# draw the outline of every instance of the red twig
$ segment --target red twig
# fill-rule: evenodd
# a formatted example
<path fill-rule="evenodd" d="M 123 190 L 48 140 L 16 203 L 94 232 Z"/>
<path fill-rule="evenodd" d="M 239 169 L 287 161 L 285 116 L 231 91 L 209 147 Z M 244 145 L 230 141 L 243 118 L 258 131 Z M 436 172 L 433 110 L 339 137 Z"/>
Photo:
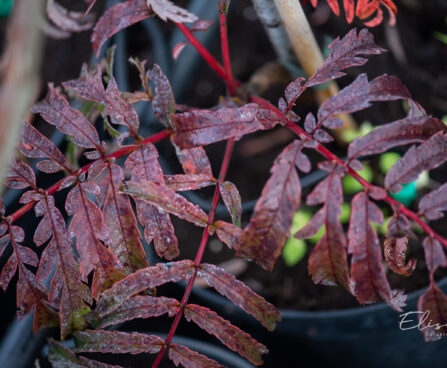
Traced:
<path fill-rule="evenodd" d="M 226 13 L 226 9 L 220 9 L 219 14 L 220 33 L 222 57 L 225 70 L 228 79 L 227 84 L 230 95 L 235 96 L 236 94 L 236 90 L 234 84 L 234 79 L 232 73 L 230 55 L 228 42 L 227 21 Z M 220 1 L 219 7 L 223 6 Z"/>
<path fill-rule="evenodd" d="M 213 223 L 215 213 L 220 195 L 220 190 L 219 186 L 225 179 L 234 145 L 234 139 L 228 139 L 226 149 L 213 198 L 210 211 L 208 217 L 208 224 L 204 230 L 197 254 L 194 261 L 195 269 L 193 274 L 189 280 L 181 301 L 181 307 L 175 317 L 170 329 L 164 345 L 158 354 L 151 368 L 157 368 L 161 361 L 166 350 L 170 344 L 183 315 L 186 306 L 195 280 L 197 276 L 197 270 L 201 263 L 209 236 L 209 226 Z M 176 24 L 180 29 L 208 63 L 226 83 L 230 95 L 236 96 L 236 87 L 239 83 L 235 84 L 232 74 L 229 49 L 227 31 L 226 13 L 220 9 L 219 16 L 222 56 L 224 64 L 224 68 L 218 63 L 183 24 Z"/>
<path fill-rule="evenodd" d="M 186 306 L 195 280 L 197 276 L 197 270 L 201 263 L 209 236 L 209 227 L 213 222 L 215 213 L 220 195 L 219 183 L 217 185 L 214 194 L 210 211 L 208 217 L 208 224 L 205 228 L 202 237 L 199 248 L 194 261 L 195 271 L 189 280 L 181 301 L 181 307 L 175 317 L 170 329 L 164 345 L 159 352 L 151 368 L 157 368 L 166 350 L 173 338 Z M 228 168 L 234 144 L 234 139 L 228 139 L 224 157 L 218 179 L 218 183 L 224 182 Z"/>
<path fill-rule="evenodd" d="M 196 49 L 203 58 L 212 69 L 218 74 L 220 78 L 228 84 L 231 83 L 224 68 L 208 51 L 183 23 L 176 23 L 177 26 L 182 32 L 188 40 Z M 236 87 L 240 85 L 240 83 L 236 82 L 234 84 Z"/>
<path fill-rule="evenodd" d="M 384 200 L 406 216 L 414 221 L 430 236 L 435 238 L 439 241 L 447 248 L 447 240 L 437 233 L 415 213 L 387 194 Z M 250 100 L 269 109 L 273 112 L 282 117 L 286 123 L 286 126 L 300 137 L 306 139 L 313 139 L 310 134 L 307 133 L 291 121 L 280 111 L 266 100 L 258 97 L 251 97 Z M 335 155 L 322 145 L 318 143 L 316 150 L 329 160 L 339 163 L 341 165 L 345 165 L 345 163 L 342 159 Z M 364 187 L 367 192 L 372 190 L 374 186 L 363 178 L 354 170 L 348 166 L 346 166 L 346 172 L 360 183 Z"/>
<path fill-rule="evenodd" d="M 430 236 L 435 238 L 439 241 L 447 248 L 447 240 L 438 234 L 415 213 L 393 198 L 388 195 L 383 199 L 399 211 L 414 221 Z M 274 112 L 283 118 L 286 123 L 286 126 L 294 132 L 301 138 L 308 139 L 313 139 L 310 135 L 292 122 L 288 118 L 269 102 L 261 98 L 251 95 L 250 100 L 263 106 Z M 322 145 L 318 143 L 316 150 L 319 152 L 329 160 L 337 162 L 340 164 L 345 165 L 344 161 L 335 155 Z M 347 173 L 355 179 L 367 190 L 374 186 L 365 180 L 354 170 L 347 166 Z M 195 46 L 199 53 L 203 56 L 201 49 L 207 52 L 197 39 L 194 38 L 195 42 L 190 42 Z M 218 73 L 221 78 L 225 81 L 227 81 L 226 74 Z M 219 63 L 210 55 L 214 63 Z M 240 83 L 235 80 L 235 85 L 240 85 Z"/>
<path fill-rule="evenodd" d="M 171 133 L 169 130 L 166 129 L 149 137 L 141 141 L 139 145 L 133 145 L 125 146 L 121 148 L 116 151 L 111 153 L 105 157 L 105 159 L 116 158 L 122 157 L 131 153 L 136 150 L 142 145 L 149 143 L 155 143 L 168 138 Z M 12 224 L 15 221 L 30 210 L 31 210 L 36 202 L 29 202 L 16 211 L 8 217 L 8 218 Z M 47 188 L 46 192 L 51 195 L 58 191 L 64 179 L 62 179 L 56 183 L 48 188 Z M 78 176 L 88 171 L 89 167 L 96 161 L 93 161 L 88 164 L 70 174 L 73 175 Z"/>

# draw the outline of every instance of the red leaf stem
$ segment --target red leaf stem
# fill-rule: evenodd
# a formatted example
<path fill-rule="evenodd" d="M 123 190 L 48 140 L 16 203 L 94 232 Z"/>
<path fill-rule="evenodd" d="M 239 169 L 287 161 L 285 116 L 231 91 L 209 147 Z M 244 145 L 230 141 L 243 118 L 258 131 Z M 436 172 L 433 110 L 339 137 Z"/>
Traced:
<path fill-rule="evenodd" d="M 136 150 L 142 145 L 149 143 L 155 143 L 163 140 L 169 137 L 171 133 L 168 129 L 166 129 L 149 137 L 141 141 L 139 145 L 131 145 L 123 147 L 111 153 L 105 157 L 105 159 L 116 158 L 122 157 L 128 155 Z M 26 213 L 33 208 L 36 202 L 34 201 L 26 204 L 9 216 L 8 218 L 11 223 L 15 222 L 18 219 Z M 65 177 L 59 181 L 48 188 L 46 191 L 49 195 L 51 195 L 58 191 Z M 93 161 L 79 169 L 72 174 L 78 176 L 82 174 L 87 172 L 90 167 L 95 161 Z"/>
<path fill-rule="evenodd" d="M 219 13 L 220 35 L 221 43 L 221 49 L 223 62 L 225 71 L 227 78 L 227 85 L 230 95 L 235 96 L 236 94 L 233 76 L 231 66 L 229 47 L 228 43 L 227 28 L 227 17 L 226 12 L 221 10 Z"/>
<path fill-rule="evenodd" d="M 415 222 L 430 236 L 438 240 L 447 248 L 447 240 L 437 233 L 415 213 L 387 194 L 383 199 L 385 201 L 394 208 L 396 212 L 400 212 Z M 251 96 L 250 101 L 258 104 L 274 112 L 284 120 L 286 126 L 304 140 L 310 140 L 312 139 L 311 135 L 306 132 L 287 118 L 283 113 L 267 101 L 259 97 Z M 315 149 L 321 154 L 329 160 L 339 163 L 341 165 L 346 165 L 345 161 L 332 153 L 326 147 L 319 143 L 317 143 Z M 363 179 L 357 172 L 348 166 L 346 166 L 346 172 L 363 186 L 367 192 L 370 191 L 374 191 L 375 186 Z"/>
<path fill-rule="evenodd" d="M 183 23 L 175 23 L 180 30 L 185 36 L 188 40 L 197 50 L 210 67 L 218 74 L 220 78 L 228 84 L 231 83 L 224 68 L 207 50 L 200 42 Z M 241 84 L 235 80 L 234 83 L 235 87 L 237 87 Z"/>
<path fill-rule="evenodd" d="M 151 368 L 157 368 L 160 363 L 167 348 L 170 344 L 182 317 L 186 306 L 195 280 L 197 275 L 197 268 L 201 263 L 208 239 L 210 234 L 209 229 L 214 220 L 214 217 L 220 195 L 220 186 L 216 185 L 211 207 L 208 217 L 208 224 L 204 230 L 198 251 L 194 261 L 195 269 L 193 274 L 189 280 L 181 301 L 181 307 L 177 313 L 172 324 L 167 337 L 165 340 L 165 344 L 161 349 L 156 358 Z M 218 183 L 223 183 L 227 172 L 234 144 L 234 139 L 228 139 L 225 153 L 221 169 L 219 174 Z"/>

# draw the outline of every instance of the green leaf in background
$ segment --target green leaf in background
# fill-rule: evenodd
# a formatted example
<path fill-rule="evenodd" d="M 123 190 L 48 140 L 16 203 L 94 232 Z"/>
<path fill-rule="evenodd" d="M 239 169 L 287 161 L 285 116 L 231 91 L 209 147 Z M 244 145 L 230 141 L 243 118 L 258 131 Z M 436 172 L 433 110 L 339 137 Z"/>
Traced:
<path fill-rule="evenodd" d="M 290 236 L 288 240 L 287 240 L 282 252 L 282 256 L 286 265 L 289 267 L 292 267 L 302 260 L 306 254 L 307 250 L 307 246 L 305 241 L 301 239 L 297 239 Z"/>
<path fill-rule="evenodd" d="M 434 37 L 445 44 L 447 44 L 447 34 L 442 33 L 437 31 L 434 32 Z"/>
<path fill-rule="evenodd" d="M 391 168 L 399 159 L 401 157 L 399 153 L 393 152 L 388 152 L 382 154 L 379 159 L 379 167 L 383 174 L 386 174 Z"/>
<path fill-rule="evenodd" d="M 305 241 L 301 239 L 297 239 L 292 236 L 311 219 L 312 215 L 310 211 L 303 210 L 299 210 L 294 214 L 292 227 L 290 233 L 290 235 L 282 251 L 282 256 L 286 265 L 289 267 L 292 267 L 298 263 L 305 255 L 307 250 L 307 246 Z"/>
<path fill-rule="evenodd" d="M 385 218 L 382 224 L 380 225 L 379 226 L 378 230 L 381 234 L 385 236 L 387 233 L 388 224 L 391 218 L 392 217 L 385 217 Z"/>
<path fill-rule="evenodd" d="M 364 121 L 360 126 L 358 129 L 347 129 L 342 132 L 342 139 L 347 143 L 349 143 L 358 137 L 362 137 L 372 131 L 374 128 L 370 122 L 368 121 Z"/>
<path fill-rule="evenodd" d="M 349 222 L 350 215 L 351 211 L 351 206 L 347 203 L 342 203 L 342 204 L 341 208 L 342 212 L 339 218 L 340 222 L 343 224 L 345 224 Z"/>
<path fill-rule="evenodd" d="M 345 193 L 352 194 L 359 192 L 363 190 L 363 186 L 350 176 L 345 176 L 343 179 L 343 188 Z M 363 165 L 363 170 L 357 172 L 364 179 L 369 182 L 371 182 L 373 178 L 373 174 L 372 170 L 369 165 L 365 164 L 367 163 L 362 163 Z"/>

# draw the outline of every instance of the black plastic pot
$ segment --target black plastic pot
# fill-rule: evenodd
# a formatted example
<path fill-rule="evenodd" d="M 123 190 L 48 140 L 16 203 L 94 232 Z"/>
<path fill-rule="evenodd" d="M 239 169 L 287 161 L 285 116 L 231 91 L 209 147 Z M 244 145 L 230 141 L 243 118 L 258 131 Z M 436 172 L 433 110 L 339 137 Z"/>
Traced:
<path fill-rule="evenodd" d="M 183 345 L 207 357 L 216 361 L 226 367 L 233 368 L 254 368 L 247 361 L 229 350 L 210 343 L 183 336 L 175 336 L 171 342 Z M 126 366 L 130 365 L 134 368 L 141 368 L 149 366 L 156 355 L 141 354 L 137 356 L 132 356 L 125 354 L 112 355 L 110 354 L 101 354 L 87 354 L 89 359 L 96 359 L 100 361 L 105 361 L 111 364 L 116 364 Z M 49 367 L 49 363 L 47 359 L 48 355 L 48 345 L 45 345 L 42 349 L 40 363 L 41 368 Z M 166 353 L 159 367 L 174 367 L 174 365 L 169 359 Z M 70 340 L 62 344 L 71 349 L 75 347 L 73 340 Z M 156 334 L 162 338 L 166 338 L 166 335 L 160 334 Z"/>
<path fill-rule="evenodd" d="M 204 305 L 208 306 L 256 337 L 268 346 L 270 352 L 266 359 L 265 367 L 294 367 L 306 363 L 306 367 L 327 367 L 329 364 L 342 367 L 382 368 L 443 367 L 447 359 L 447 347 L 445 339 L 426 344 L 420 331 L 416 328 L 402 331 L 399 327 L 400 315 L 384 303 L 336 311 L 305 311 L 281 310 L 282 320 L 274 332 L 269 333 L 253 318 L 224 298 L 209 290 L 199 289 L 194 291 L 194 297 Z M 404 312 L 416 311 L 417 299 L 425 290 L 409 293 Z M 447 277 L 437 284 L 445 293 L 447 290 Z"/>

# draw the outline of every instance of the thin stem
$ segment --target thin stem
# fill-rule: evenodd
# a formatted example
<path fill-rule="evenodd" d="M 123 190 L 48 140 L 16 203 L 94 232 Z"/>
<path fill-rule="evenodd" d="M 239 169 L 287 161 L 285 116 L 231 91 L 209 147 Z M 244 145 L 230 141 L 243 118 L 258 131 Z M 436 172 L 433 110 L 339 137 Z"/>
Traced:
<path fill-rule="evenodd" d="M 435 238 L 439 241 L 447 248 L 447 240 L 437 233 L 414 212 L 405 207 L 405 206 L 387 194 L 387 196 L 383 199 L 395 208 L 417 223 L 428 235 Z M 254 96 L 250 96 L 250 101 L 257 103 L 265 107 L 274 112 L 286 122 L 286 126 L 298 135 L 301 139 L 312 139 L 312 137 L 306 132 L 300 128 L 291 121 L 280 111 L 269 102 L 259 97 Z M 344 165 L 344 161 L 335 155 L 319 143 L 317 143 L 316 150 L 329 160 L 337 162 Z M 366 190 L 372 189 L 372 185 L 361 177 L 357 172 L 348 166 L 347 169 L 347 173 L 360 183 Z M 205 49 L 196 38 L 193 44 L 200 53 L 200 49 Z M 218 73 L 225 82 L 226 78 Z M 241 83 L 235 81 L 236 85 Z"/>
<path fill-rule="evenodd" d="M 123 147 L 112 153 L 104 157 L 104 159 L 119 158 L 127 155 L 138 149 L 142 145 L 150 143 L 155 143 L 165 139 L 169 137 L 171 133 L 168 129 L 166 129 L 149 137 L 141 141 L 139 145 L 131 145 Z M 22 216 L 34 207 L 35 202 L 29 202 L 16 211 L 8 217 L 9 221 L 12 223 Z M 58 191 L 65 177 L 59 181 L 51 186 L 46 190 L 47 194 L 51 195 Z M 86 172 L 87 172 L 91 165 L 97 161 L 93 161 L 88 164 L 77 170 L 70 175 L 77 176 L 81 175 Z"/>
<path fill-rule="evenodd" d="M 220 78 L 228 84 L 231 83 L 224 68 L 208 51 L 200 42 L 183 23 L 176 23 L 177 28 L 178 27 L 188 40 L 196 49 L 203 58 L 212 69 L 218 74 Z M 235 87 L 239 86 L 241 83 L 235 82 Z"/>
<path fill-rule="evenodd" d="M 221 49 L 223 62 L 227 78 L 227 85 L 229 92 L 231 96 L 235 96 L 236 92 L 234 84 L 234 79 L 232 73 L 230 56 L 228 40 L 228 31 L 227 22 L 226 9 L 221 8 L 219 12 L 220 33 L 221 45 Z M 219 1 L 219 7 L 222 7 L 221 1 Z"/>
<path fill-rule="evenodd" d="M 388 193 L 383 199 L 391 205 L 395 209 L 414 221 L 430 236 L 435 238 L 439 241 L 447 248 L 447 240 L 437 233 L 415 213 L 393 198 Z M 314 138 L 291 121 L 275 107 L 267 101 L 258 97 L 251 97 L 250 100 L 261 105 L 282 117 L 286 123 L 286 126 L 301 138 L 306 139 L 312 139 Z M 316 150 L 326 158 L 341 165 L 345 166 L 346 164 L 343 160 L 331 152 L 324 146 L 317 142 Z M 374 186 L 363 178 L 354 170 L 350 167 L 346 166 L 346 172 L 363 186 L 366 192 L 373 190 Z"/>
<path fill-rule="evenodd" d="M 300 2 L 295 0 L 274 0 L 276 7 L 288 34 L 295 54 L 306 74 L 311 77 L 323 63 L 323 56 Z M 330 81 L 324 89 L 315 90 L 315 95 L 319 104 L 338 93 L 338 88 L 335 81 Z M 343 127 L 334 131 L 334 137 L 343 144 L 344 140 L 339 133 L 348 129 L 356 128 L 356 124 L 351 115 L 343 114 L 339 116 L 345 123 Z"/>
<path fill-rule="evenodd" d="M 165 352 L 169 346 L 181 320 L 186 306 L 195 280 L 197 276 L 197 270 L 201 263 L 210 233 L 209 229 L 214 220 L 215 213 L 220 195 L 220 185 L 225 179 L 234 145 L 234 139 L 230 138 L 227 142 L 224 158 L 222 164 L 208 217 L 208 223 L 204 230 L 197 254 L 194 261 L 195 270 L 193 274 L 188 281 L 186 288 L 181 301 L 181 306 L 175 317 L 170 329 L 164 345 L 159 352 L 151 368 L 157 368 L 161 361 Z M 226 83 L 229 92 L 231 96 L 236 96 L 236 88 L 232 74 L 227 32 L 226 13 L 220 7 L 219 15 L 221 46 L 224 68 L 218 63 L 183 24 L 176 24 L 206 61 Z"/>
<path fill-rule="evenodd" d="M 181 301 L 181 306 L 175 317 L 170 329 L 164 345 L 159 352 L 151 368 L 157 368 L 165 352 L 172 340 L 182 317 L 186 306 L 195 280 L 197 276 L 197 270 L 201 263 L 210 233 L 209 232 L 210 225 L 213 223 L 215 213 L 220 195 L 220 189 L 219 184 L 224 182 L 227 173 L 232 151 L 233 151 L 234 141 L 231 137 L 227 142 L 225 153 L 218 179 L 218 183 L 215 190 L 210 211 L 208 217 L 208 223 L 204 230 L 197 254 L 196 255 L 194 262 L 195 269 L 193 274 L 189 280 Z"/>

